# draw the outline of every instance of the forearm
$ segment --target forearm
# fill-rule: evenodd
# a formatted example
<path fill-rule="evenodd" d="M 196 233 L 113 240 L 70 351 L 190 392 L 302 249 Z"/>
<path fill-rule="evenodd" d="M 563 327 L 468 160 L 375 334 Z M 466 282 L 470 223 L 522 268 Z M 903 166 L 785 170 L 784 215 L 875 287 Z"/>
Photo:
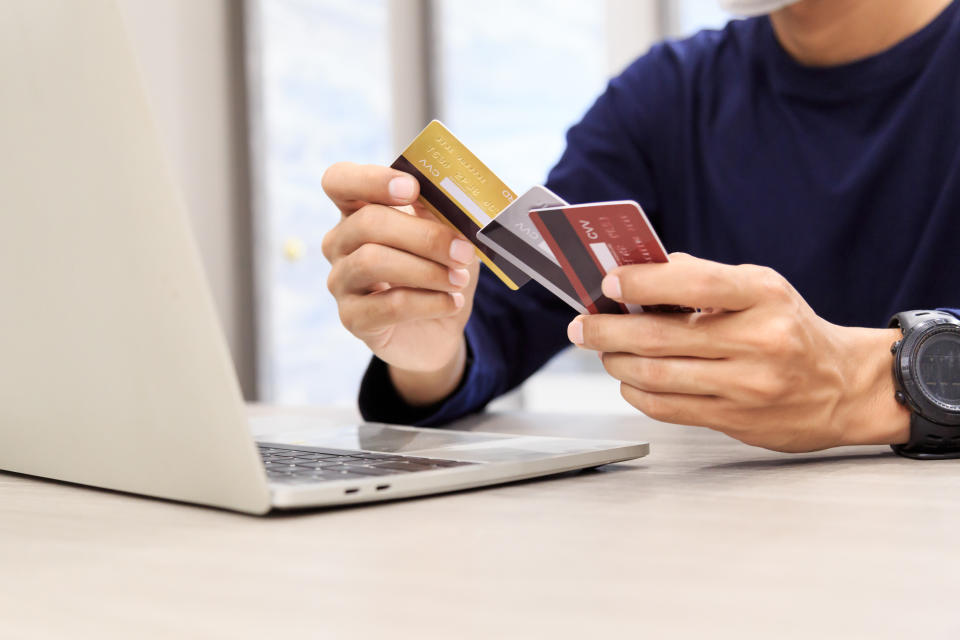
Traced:
<path fill-rule="evenodd" d="M 438 403 L 446 398 L 454 392 L 460 384 L 466 368 L 467 350 L 465 339 L 461 338 L 460 346 L 454 358 L 440 369 L 435 371 L 427 372 L 400 369 L 391 365 L 388 370 L 390 379 L 399 396 L 410 406 L 419 407 L 428 406 Z"/>
<path fill-rule="evenodd" d="M 480 410 L 492 399 L 519 384 L 567 343 L 563 329 L 573 313 L 543 289 L 531 284 L 518 291 L 510 291 L 489 271 L 481 270 L 476 300 L 457 357 L 438 370 L 427 374 L 393 368 L 378 358 L 373 359 L 362 381 L 358 401 L 361 413 L 367 421 L 411 424 L 418 426 L 439 426 Z"/>
<path fill-rule="evenodd" d="M 842 445 L 881 444 L 895 444 L 908 442 L 910 430 L 910 412 L 895 400 L 890 346 L 901 337 L 900 329 L 873 329 L 851 328 L 846 332 L 850 342 L 850 356 L 853 360 L 852 375 L 848 381 L 847 395 L 852 401 L 844 404 L 839 420 L 843 426 Z"/>

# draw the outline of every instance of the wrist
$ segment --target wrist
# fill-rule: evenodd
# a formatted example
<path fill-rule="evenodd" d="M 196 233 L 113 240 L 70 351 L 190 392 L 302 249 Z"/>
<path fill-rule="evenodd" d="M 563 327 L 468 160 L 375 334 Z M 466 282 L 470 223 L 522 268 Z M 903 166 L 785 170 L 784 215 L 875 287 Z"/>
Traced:
<path fill-rule="evenodd" d="M 895 341 L 901 338 L 900 329 L 870 329 L 852 328 L 850 337 L 852 350 L 848 356 L 852 371 L 848 381 L 848 396 L 851 400 L 847 405 L 846 415 L 842 417 L 842 445 L 896 444 L 908 442 L 910 432 L 910 411 L 896 401 L 892 367 L 893 363 L 890 348 Z"/>
<path fill-rule="evenodd" d="M 440 369 L 432 371 L 419 371 L 403 369 L 388 364 L 388 371 L 390 380 L 398 394 L 407 404 L 418 407 L 436 404 L 452 394 L 458 387 L 465 373 L 467 357 L 467 348 L 465 338 L 461 336 L 458 348 L 453 358 Z"/>

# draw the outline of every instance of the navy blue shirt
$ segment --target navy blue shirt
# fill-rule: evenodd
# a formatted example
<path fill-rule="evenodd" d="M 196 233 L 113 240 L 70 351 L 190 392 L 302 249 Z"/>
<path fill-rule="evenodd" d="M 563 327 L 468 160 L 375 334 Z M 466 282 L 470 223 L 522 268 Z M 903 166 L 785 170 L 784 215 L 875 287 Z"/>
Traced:
<path fill-rule="evenodd" d="M 768 17 L 731 22 L 721 31 L 704 31 L 686 40 L 661 43 L 615 78 L 579 123 L 568 131 L 566 151 L 549 175 L 547 186 L 572 203 L 632 198 L 641 204 L 669 250 L 730 264 L 751 263 L 769 266 L 785 276 L 819 315 L 842 326 L 882 327 L 896 311 L 960 305 L 960 4 L 957 0 L 924 29 L 886 51 L 861 61 L 830 67 L 806 67 L 793 60 L 779 44 Z M 360 410 L 367 420 L 437 425 L 483 408 L 490 400 L 516 386 L 567 345 L 566 326 L 575 313 L 533 281 L 515 293 L 483 269 L 466 335 L 471 357 L 463 383 L 447 400 L 432 407 L 408 408 L 393 391 L 383 363 L 374 358 L 360 388 Z"/>

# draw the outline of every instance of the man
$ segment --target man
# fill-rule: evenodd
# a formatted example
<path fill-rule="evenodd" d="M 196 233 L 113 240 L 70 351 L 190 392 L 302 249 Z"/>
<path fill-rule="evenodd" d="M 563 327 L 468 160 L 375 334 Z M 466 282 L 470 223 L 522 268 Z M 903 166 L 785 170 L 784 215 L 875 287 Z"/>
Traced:
<path fill-rule="evenodd" d="M 514 293 L 479 268 L 468 243 L 423 211 L 408 216 L 392 208 L 415 202 L 419 185 L 407 175 L 384 167 L 336 164 L 324 175 L 324 189 L 344 215 L 324 240 L 324 252 L 332 264 L 328 287 L 337 299 L 343 324 L 370 347 L 375 357 L 362 384 L 359 406 L 367 419 L 436 425 L 482 408 L 492 398 L 517 385 L 570 342 L 598 352 L 628 402 L 654 419 L 718 429 L 744 442 L 782 451 L 808 451 L 849 444 L 904 443 L 910 438 L 911 413 L 895 400 L 890 349 L 901 330 L 885 327 L 891 314 L 910 309 L 931 309 L 959 302 L 960 220 L 960 1 L 940 0 L 726 0 L 746 11 L 777 10 L 681 41 L 658 45 L 618 76 L 568 136 L 567 148 L 546 185 L 571 203 L 632 198 L 641 204 L 672 253 L 670 263 L 622 267 L 611 272 L 602 283 L 606 296 L 635 304 L 676 304 L 704 310 L 694 314 L 599 315 L 572 319 L 567 307 L 533 283 Z"/>

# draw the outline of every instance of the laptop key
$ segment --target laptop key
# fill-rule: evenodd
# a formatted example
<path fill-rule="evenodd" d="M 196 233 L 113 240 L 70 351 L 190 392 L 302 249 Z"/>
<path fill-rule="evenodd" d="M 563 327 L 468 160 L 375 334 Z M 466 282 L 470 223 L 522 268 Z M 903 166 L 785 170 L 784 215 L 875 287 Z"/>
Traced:
<path fill-rule="evenodd" d="M 316 470 L 319 472 L 326 473 L 343 473 L 352 471 L 355 466 L 339 464 L 341 465 L 331 466 Z"/>
<path fill-rule="evenodd" d="M 318 461 L 302 463 L 298 466 L 306 468 L 317 469 L 333 466 L 342 464 L 338 461 L 331 461 Z"/>
<path fill-rule="evenodd" d="M 401 456 L 379 453 L 354 453 L 349 456 L 356 459 L 377 460 L 398 460 L 403 458 Z"/>
<path fill-rule="evenodd" d="M 471 465 L 476 463 L 398 455 L 380 452 L 333 450 L 305 450 L 289 447 L 260 445 L 260 451 L 268 477 L 282 481 L 318 481 L 360 478 Z"/>

